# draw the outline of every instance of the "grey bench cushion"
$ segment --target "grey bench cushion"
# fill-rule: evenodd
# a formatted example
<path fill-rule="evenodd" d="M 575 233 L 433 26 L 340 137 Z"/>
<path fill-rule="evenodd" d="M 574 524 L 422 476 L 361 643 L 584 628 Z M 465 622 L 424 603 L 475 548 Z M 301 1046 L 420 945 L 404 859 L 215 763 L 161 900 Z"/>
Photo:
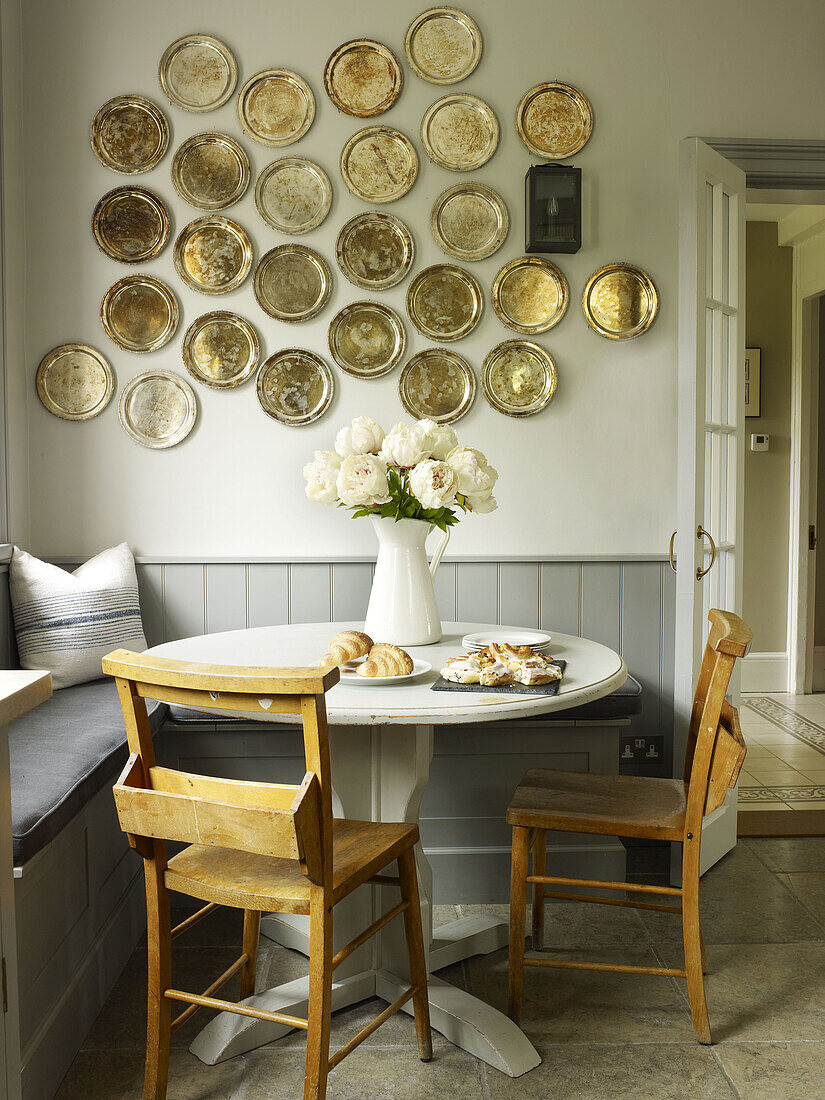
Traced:
<path fill-rule="evenodd" d="M 126 736 L 119 699 L 113 682 L 107 679 L 59 690 L 45 703 L 10 725 L 10 747 L 12 819 L 14 863 L 19 865 L 27 861 L 57 835 L 101 788 L 115 777 L 127 759 Z M 154 735 L 166 719 L 169 710 L 165 704 L 147 701 L 150 724 Z"/>

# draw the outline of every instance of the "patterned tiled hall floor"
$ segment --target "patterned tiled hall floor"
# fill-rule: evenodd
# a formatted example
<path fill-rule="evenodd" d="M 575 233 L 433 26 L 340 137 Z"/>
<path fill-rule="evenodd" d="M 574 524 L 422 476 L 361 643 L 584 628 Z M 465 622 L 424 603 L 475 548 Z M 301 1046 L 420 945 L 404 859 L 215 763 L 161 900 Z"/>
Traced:
<path fill-rule="evenodd" d="M 825 695 L 802 695 L 757 693 L 742 695 L 740 717 L 748 750 L 739 785 L 739 810 L 825 810 Z"/>

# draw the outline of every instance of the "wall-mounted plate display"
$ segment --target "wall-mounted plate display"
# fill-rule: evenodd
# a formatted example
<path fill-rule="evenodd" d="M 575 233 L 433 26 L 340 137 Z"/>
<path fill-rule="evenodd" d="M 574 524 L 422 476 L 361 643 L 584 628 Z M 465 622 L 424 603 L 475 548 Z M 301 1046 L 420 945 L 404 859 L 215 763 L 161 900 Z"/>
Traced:
<path fill-rule="evenodd" d="M 482 371 L 482 388 L 486 399 L 495 410 L 512 417 L 524 417 L 540 412 L 552 400 L 557 384 L 557 371 L 554 361 L 546 350 L 533 342 L 522 339 L 515 339 L 501 343 L 492 349 L 485 358 Z"/>
<path fill-rule="evenodd" d="M 131 264 L 143 262 L 157 255 L 165 246 L 169 231 L 169 221 L 166 209 L 160 198 L 149 190 L 137 187 L 125 186 L 111 191 L 102 197 L 95 208 L 92 220 L 92 230 L 96 243 L 106 255 L 118 261 Z"/>
<path fill-rule="evenodd" d="M 257 332 L 250 322 L 236 313 L 225 311 L 215 311 L 198 317 L 187 330 L 182 343 L 182 356 L 185 367 L 193 378 L 210 388 L 221 389 L 233 388 L 242 384 L 252 376 L 257 368 L 260 352 L 260 345 Z"/>
<path fill-rule="evenodd" d="M 495 313 L 504 324 L 515 331 L 529 335 L 543 332 L 555 326 L 565 314 L 569 300 L 569 290 L 566 278 L 556 266 L 543 258 L 523 256 L 510 262 L 500 269 L 492 284 L 491 298 Z"/>
<path fill-rule="evenodd" d="M 478 97 L 464 93 L 454 93 L 439 99 L 425 112 L 421 126 L 421 138 L 428 155 L 438 166 L 455 171 L 472 171 L 484 165 L 493 155 L 499 142 L 499 125 L 496 115 L 488 104 Z"/>
<path fill-rule="evenodd" d="M 198 218 L 185 226 L 175 242 L 174 261 L 177 273 L 189 287 L 202 293 L 213 295 L 226 293 L 235 289 L 245 280 L 251 268 L 253 253 L 251 241 L 241 226 L 232 220 L 215 215 Z"/>
<path fill-rule="evenodd" d="M 604 266 L 592 275 L 585 286 L 582 299 L 584 314 L 588 323 L 599 335 L 611 339 L 621 340 L 634 338 L 644 332 L 654 323 L 658 310 L 658 296 L 655 286 L 649 276 L 641 269 L 628 263 L 616 262 Z"/>
<path fill-rule="evenodd" d="M 291 348 L 279 352 L 271 356 L 262 364 L 257 377 L 257 395 L 262 408 L 271 417 L 280 423 L 291 426 L 301 426 L 319 419 L 330 405 L 334 391 L 334 380 L 329 366 L 317 355 L 307 350 Z"/>
<path fill-rule="evenodd" d="M 407 311 L 411 321 L 422 335 L 436 341 L 452 341 L 460 339 L 469 334 L 479 322 L 483 309 L 483 297 L 480 285 L 470 273 L 453 264 L 440 264 L 423 269 L 414 279 L 408 288 L 406 300 Z"/>
<path fill-rule="evenodd" d="M 414 245 L 410 230 L 402 221 L 393 215 L 370 211 L 355 216 L 342 227 L 336 243 L 336 257 L 339 268 L 349 281 L 362 288 L 374 291 L 387 289 L 399 283 L 408 273 L 414 259 Z"/>
<path fill-rule="evenodd" d="M 173 336 L 177 327 L 179 314 L 177 301 L 171 288 L 157 277 L 142 273 L 127 276 L 117 282 L 106 292 L 101 305 L 101 321 L 104 329 L 113 342 L 125 350 L 142 353 L 155 351 L 164 346 Z"/>
<path fill-rule="evenodd" d="M 209 211 L 225 209 L 239 200 L 247 190 L 250 177 L 250 165 L 247 155 L 235 140 L 224 134 L 210 132 L 196 135 L 186 140 L 176 151 L 172 165 L 172 181 L 177 194 L 195 208 Z"/>
<path fill-rule="evenodd" d="M 468 411 L 474 400 L 476 389 L 475 375 L 470 365 L 464 357 L 450 349 L 438 348 L 429 348 L 417 354 L 404 366 L 399 381 L 399 395 L 406 410 L 417 419 L 428 418 L 440 423 L 448 423 L 456 421 Z"/>
<path fill-rule="evenodd" d="M 130 94 L 115 97 L 106 102 L 97 112 L 91 124 L 90 139 L 93 151 L 103 165 L 113 171 L 128 174 L 137 174 L 150 170 L 161 160 L 167 149 L 169 138 L 168 122 L 159 107 L 142 96 Z"/>
<path fill-rule="evenodd" d="M 314 317 L 328 301 L 332 287 L 332 276 L 329 266 L 322 256 L 312 249 L 302 245 L 285 244 L 272 249 L 261 258 L 254 275 L 254 290 L 256 298 L 264 311 L 271 317 L 288 322 L 301 322 Z"/>
<path fill-rule="evenodd" d="M 381 303 L 370 301 L 359 301 L 346 306 L 336 315 L 330 325 L 328 335 L 329 348 L 336 363 L 349 374 L 363 378 L 376 378 L 388 373 L 397 365 L 403 355 L 406 339 L 403 323 L 395 311 Z"/>
<path fill-rule="evenodd" d="M 471 74 L 479 63 L 482 51 L 482 37 L 478 26 L 468 14 L 451 7 L 435 7 L 423 12 L 410 23 L 405 36 L 404 48 L 409 63 L 418 76 L 433 84 L 446 85 L 459 82 Z"/>
<path fill-rule="evenodd" d="M 64 420 L 78 421 L 90 419 L 100 414 L 110 402 L 114 391 L 114 376 L 111 366 L 105 357 L 93 347 L 83 343 L 68 343 L 52 349 L 39 364 L 36 376 L 36 390 L 41 403 L 50 413 Z"/>
<path fill-rule="evenodd" d="M 152 449 L 165 449 L 177 445 L 191 432 L 197 418 L 197 401 L 192 387 L 180 376 L 173 372 L 162 370 L 152 370 L 141 374 L 131 380 L 121 391 L 119 406 L 119 417 L 123 428 L 135 442 Z"/>
<path fill-rule="evenodd" d="M 282 158 L 268 165 L 258 177 L 255 193 L 255 204 L 263 220 L 274 229 L 287 234 L 300 235 L 310 231 L 320 225 L 329 211 L 332 200 L 332 188 L 329 178 L 320 166 L 304 157 L 292 156 Z"/>
<path fill-rule="evenodd" d="M 433 205 L 430 224 L 434 239 L 443 252 L 459 260 L 468 261 L 482 260 L 496 252 L 506 238 L 509 230 L 509 214 L 503 198 L 491 188 L 478 182 L 463 182 L 442 192 Z"/>
<path fill-rule="evenodd" d="M 394 201 L 407 193 L 415 181 L 418 170 L 418 157 L 414 147 L 408 138 L 399 131 L 389 127 L 375 126 L 360 130 L 348 140 L 341 153 L 340 170 L 346 186 L 358 198 L 371 203 L 386 203 Z"/>
<path fill-rule="evenodd" d="M 528 90 L 521 99 L 516 112 L 516 122 L 519 135 L 529 150 L 538 156 L 548 159 L 560 160 L 579 152 L 587 142 L 592 132 L 593 118 L 591 106 L 585 96 L 573 86 L 555 81 L 541 83 Z"/>
<path fill-rule="evenodd" d="M 330 99 L 339 110 L 349 115 L 362 118 L 373 117 L 382 113 L 392 106 L 400 93 L 403 82 L 403 71 L 395 54 L 383 44 L 369 39 L 358 39 L 345 43 L 336 49 L 327 62 L 324 73 L 325 88 Z"/>
<path fill-rule="evenodd" d="M 315 113 L 315 102 L 313 93 L 309 86 L 299 75 L 287 69 L 269 69 L 256 74 L 245 83 L 239 94 L 237 108 L 242 127 L 253 139 L 265 145 L 275 147 L 287 145 L 298 140 L 307 132 L 313 121 Z"/>
<path fill-rule="evenodd" d="M 176 40 L 163 53 L 159 66 L 159 80 L 164 93 L 172 105 L 189 112 L 207 112 L 222 106 L 231 96 L 236 84 L 238 72 L 236 60 L 227 46 L 219 40 L 208 35 L 192 34 Z"/>

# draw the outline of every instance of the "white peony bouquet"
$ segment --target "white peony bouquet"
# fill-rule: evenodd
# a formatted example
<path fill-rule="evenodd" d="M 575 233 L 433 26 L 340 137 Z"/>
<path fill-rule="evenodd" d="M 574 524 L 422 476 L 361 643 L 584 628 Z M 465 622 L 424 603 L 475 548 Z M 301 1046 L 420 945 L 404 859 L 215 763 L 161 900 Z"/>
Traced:
<path fill-rule="evenodd" d="M 387 518 L 424 520 L 444 530 L 458 521 L 456 510 L 479 513 L 491 512 L 498 507 L 492 491 L 499 475 L 478 449 L 459 445 L 455 430 L 425 418 L 413 424 L 397 423 L 387 435 L 373 419 L 361 416 L 337 433 L 334 451 L 315 451 L 314 459 L 303 468 L 307 496 L 313 501 L 352 509 L 354 518 L 371 515 Z"/>

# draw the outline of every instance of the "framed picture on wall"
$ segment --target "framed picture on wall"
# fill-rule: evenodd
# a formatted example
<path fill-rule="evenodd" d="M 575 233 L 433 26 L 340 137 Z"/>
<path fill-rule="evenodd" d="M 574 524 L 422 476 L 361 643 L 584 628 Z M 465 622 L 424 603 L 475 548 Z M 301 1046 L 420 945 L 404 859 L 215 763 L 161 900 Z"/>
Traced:
<path fill-rule="evenodd" d="M 759 417 L 761 413 L 761 348 L 748 348 L 745 352 L 745 377 L 744 381 L 745 401 L 745 417 Z"/>

